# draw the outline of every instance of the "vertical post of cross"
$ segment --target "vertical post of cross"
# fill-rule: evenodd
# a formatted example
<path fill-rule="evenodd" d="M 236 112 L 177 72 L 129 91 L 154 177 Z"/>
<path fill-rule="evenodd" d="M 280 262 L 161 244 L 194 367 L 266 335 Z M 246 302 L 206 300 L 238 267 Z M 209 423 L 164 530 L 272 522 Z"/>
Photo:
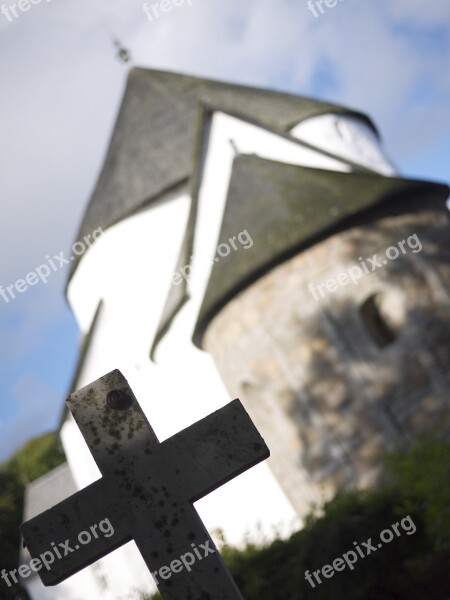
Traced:
<path fill-rule="evenodd" d="M 106 518 L 113 524 L 114 534 L 108 539 L 100 538 L 54 562 L 50 570 L 38 572 L 45 585 L 55 585 L 130 540 L 135 541 L 165 600 L 193 599 L 243 600 L 193 505 L 196 501 L 269 456 L 269 450 L 238 399 L 160 444 L 124 376 L 116 370 L 70 396 L 67 403 L 87 443 L 102 474 L 102 479 L 25 524 L 21 528 L 25 543 L 33 558 L 37 558 L 53 544 L 63 540 L 76 540 L 79 532 Z M 207 552 L 202 556 L 200 548 L 206 548 Z"/>

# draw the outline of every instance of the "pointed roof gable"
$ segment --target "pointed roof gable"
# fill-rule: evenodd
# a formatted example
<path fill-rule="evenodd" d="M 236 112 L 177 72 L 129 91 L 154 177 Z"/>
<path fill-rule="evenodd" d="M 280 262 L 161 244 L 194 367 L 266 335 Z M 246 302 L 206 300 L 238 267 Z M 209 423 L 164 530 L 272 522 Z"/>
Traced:
<path fill-rule="evenodd" d="M 84 215 L 77 239 L 80 240 L 100 227 L 104 230 L 132 214 L 145 205 L 189 178 L 193 168 L 192 153 L 198 125 L 198 109 L 204 105 L 219 105 L 225 110 L 233 111 L 257 120 L 263 125 L 285 133 L 300 121 L 326 113 L 346 114 L 356 116 L 366 121 L 376 131 L 375 127 L 367 116 L 337 105 L 283 93 L 150 69 L 135 68 L 130 71 L 126 89 L 104 164 L 95 189 Z M 76 258 L 71 267 L 70 278 L 79 262 Z"/>
<path fill-rule="evenodd" d="M 225 210 L 219 240 L 227 240 L 241 230 L 243 223 L 251 224 L 251 235 L 255 245 L 249 250 L 241 250 L 214 264 L 195 328 L 193 341 L 200 348 L 203 335 L 210 321 L 227 302 L 254 281 L 288 258 L 309 247 L 326 237 L 363 221 L 366 216 L 378 210 L 384 214 L 393 214 L 397 211 L 406 212 L 430 207 L 431 197 L 444 207 L 450 191 L 448 185 L 425 181 L 385 176 L 373 173 L 347 173 L 287 164 L 248 155 L 238 155 L 234 160 Z"/>

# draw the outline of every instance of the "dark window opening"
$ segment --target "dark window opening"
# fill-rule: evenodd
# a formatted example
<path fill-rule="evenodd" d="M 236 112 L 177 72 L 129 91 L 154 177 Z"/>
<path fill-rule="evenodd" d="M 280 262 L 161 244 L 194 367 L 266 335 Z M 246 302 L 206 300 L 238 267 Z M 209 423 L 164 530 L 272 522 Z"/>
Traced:
<path fill-rule="evenodd" d="M 396 334 L 388 324 L 382 313 L 380 306 L 380 300 L 381 298 L 379 294 L 374 294 L 365 301 L 360 309 L 362 318 L 366 328 L 370 336 L 379 348 L 384 348 L 396 340 Z"/>

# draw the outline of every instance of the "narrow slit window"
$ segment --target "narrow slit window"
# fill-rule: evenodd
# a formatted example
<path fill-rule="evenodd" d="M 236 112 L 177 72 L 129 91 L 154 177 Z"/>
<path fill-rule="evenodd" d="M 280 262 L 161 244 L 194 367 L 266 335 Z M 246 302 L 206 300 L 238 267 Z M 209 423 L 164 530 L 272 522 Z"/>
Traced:
<path fill-rule="evenodd" d="M 379 348 L 383 348 L 395 341 L 396 337 L 395 333 L 386 320 L 381 309 L 381 299 L 380 294 L 375 294 L 366 299 L 360 310 L 362 319 L 367 330 L 370 336 Z"/>

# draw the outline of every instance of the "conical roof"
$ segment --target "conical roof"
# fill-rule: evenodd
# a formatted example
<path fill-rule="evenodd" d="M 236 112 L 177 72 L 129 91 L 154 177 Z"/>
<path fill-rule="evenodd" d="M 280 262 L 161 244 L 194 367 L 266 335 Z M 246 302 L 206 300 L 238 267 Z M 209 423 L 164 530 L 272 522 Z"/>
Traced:
<path fill-rule="evenodd" d="M 100 227 L 104 230 L 123 219 L 190 177 L 193 169 L 193 150 L 198 124 L 199 108 L 205 105 L 218 106 L 225 111 L 238 112 L 243 116 L 256 120 L 262 125 L 284 133 L 302 120 L 330 112 L 358 116 L 375 128 L 369 118 L 357 112 L 337 105 L 278 92 L 226 83 L 168 72 L 141 68 L 135 68 L 130 71 L 126 89 L 102 170 L 81 224 L 77 239 L 80 240 Z M 71 276 L 77 265 L 76 259 L 72 264 Z"/>
<path fill-rule="evenodd" d="M 346 173 L 286 164 L 254 156 L 240 155 L 235 157 L 219 240 L 227 240 L 242 229 L 242 223 L 251 223 L 251 234 L 255 244 L 251 251 L 234 253 L 226 259 L 213 264 L 211 273 L 194 333 L 194 342 L 201 348 L 202 337 L 210 321 L 228 301 L 273 267 L 330 235 L 363 221 L 367 214 L 375 215 L 377 210 L 385 215 L 418 210 L 418 205 L 425 211 L 433 201 L 444 207 L 450 191 L 446 184 L 396 177 L 387 177 L 373 173 Z"/>

